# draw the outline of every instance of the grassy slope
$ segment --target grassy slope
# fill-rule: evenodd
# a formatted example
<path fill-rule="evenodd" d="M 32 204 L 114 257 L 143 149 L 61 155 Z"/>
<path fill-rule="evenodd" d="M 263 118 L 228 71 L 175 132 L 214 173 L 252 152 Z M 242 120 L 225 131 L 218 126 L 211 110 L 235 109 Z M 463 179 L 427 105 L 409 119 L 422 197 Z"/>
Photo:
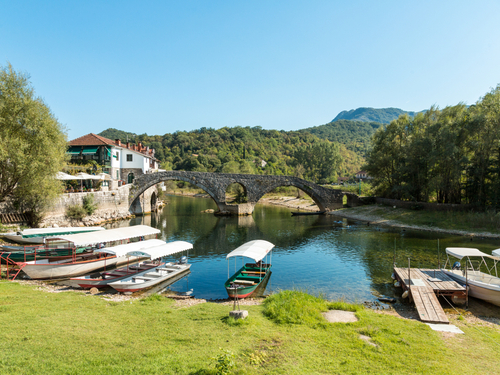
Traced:
<path fill-rule="evenodd" d="M 2 339 L 0 343 L 0 373 L 48 374 L 207 374 L 213 371 L 214 358 L 221 353 L 220 348 L 231 350 L 236 355 L 237 373 L 246 374 L 262 373 L 269 374 L 357 374 L 361 373 L 388 374 L 425 374 L 429 373 L 452 374 L 474 374 L 495 373 L 498 369 L 500 333 L 499 328 L 474 327 L 460 326 L 467 334 L 446 338 L 421 323 L 378 314 L 368 310 L 358 312 L 359 322 L 348 324 L 325 324 L 315 327 L 304 325 L 277 325 L 263 316 L 261 306 L 246 306 L 251 318 L 240 325 L 228 324 L 226 319 L 230 306 L 206 303 L 187 308 L 175 308 L 173 301 L 162 298 L 139 301 L 112 302 L 88 294 L 68 292 L 55 294 L 40 291 L 31 286 L 0 281 L 0 314 L 2 321 Z M 374 347 L 359 338 L 359 334 L 369 335 L 378 347 Z"/>

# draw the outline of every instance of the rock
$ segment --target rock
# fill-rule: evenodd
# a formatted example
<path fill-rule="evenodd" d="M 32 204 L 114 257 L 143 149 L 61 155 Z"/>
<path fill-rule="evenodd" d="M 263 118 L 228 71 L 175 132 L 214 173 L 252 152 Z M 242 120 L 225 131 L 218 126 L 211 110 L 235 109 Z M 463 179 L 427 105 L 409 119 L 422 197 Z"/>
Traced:
<path fill-rule="evenodd" d="M 235 319 L 245 319 L 248 315 L 248 311 L 246 310 L 234 310 L 236 311 L 231 311 L 229 312 L 229 316 L 234 318 Z"/>

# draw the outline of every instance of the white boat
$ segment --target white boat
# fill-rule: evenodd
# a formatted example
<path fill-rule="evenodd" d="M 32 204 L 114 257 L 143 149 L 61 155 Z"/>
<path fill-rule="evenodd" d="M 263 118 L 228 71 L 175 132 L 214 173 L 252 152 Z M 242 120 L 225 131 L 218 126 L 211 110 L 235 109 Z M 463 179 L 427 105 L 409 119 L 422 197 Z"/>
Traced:
<path fill-rule="evenodd" d="M 161 262 L 155 261 L 142 261 L 144 262 L 130 264 L 130 262 L 125 266 L 107 271 L 92 274 L 79 277 L 74 277 L 69 280 L 68 285 L 83 288 L 102 288 L 108 286 L 109 283 L 117 281 L 136 274 L 159 266 Z M 136 242 L 109 248 L 100 249 L 93 251 L 96 253 L 105 253 L 119 257 L 123 257 L 129 252 L 164 245 L 164 241 L 157 239 L 151 239 L 149 240 Z"/>
<path fill-rule="evenodd" d="M 447 260 L 443 270 L 446 274 L 461 284 L 469 286 L 469 295 L 476 298 L 486 301 L 495 305 L 500 306 L 500 279 L 498 275 L 497 265 L 500 260 L 500 249 L 493 251 L 493 255 L 489 255 L 474 248 L 446 248 Z M 460 260 L 452 263 L 449 258 L 450 256 Z M 451 270 L 445 268 L 449 261 Z M 462 266 L 461 260 L 465 261 Z"/>
<path fill-rule="evenodd" d="M 76 254 L 76 248 L 87 247 L 104 247 L 108 244 L 127 241 L 134 238 L 143 238 L 150 235 L 157 235 L 161 230 L 144 225 L 137 225 L 139 226 L 126 227 L 97 232 L 85 233 L 61 236 L 47 240 L 46 246 L 50 248 L 62 246 L 69 246 L 75 249 L 74 255 L 71 259 L 55 261 L 48 259 L 44 259 L 18 263 L 24 273 L 28 275 L 31 279 L 53 279 L 68 278 L 88 274 L 94 271 L 109 267 L 115 267 L 126 264 L 128 262 L 138 262 L 142 257 L 131 256 L 128 258 L 124 256 L 116 256 L 109 253 L 95 252 L 92 248 L 88 253 Z"/>
<path fill-rule="evenodd" d="M 43 244 L 46 238 L 50 238 L 59 236 L 64 235 L 81 233 L 85 233 L 97 231 L 103 231 L 106 229 L 102 227 L 60 227 L 56 228 L 41 228 L 27 229 L 22 231 L 6 233 L 0 235 L 7 239 L 18 243 L 37 244 Z"/>
<path fill-rule="evenodd" d="M 156 267 L 136 274 L 108 284 L 116 290 L 123 293 L 130 293 L 150 288 L 182 274 L 190 269 L 191 265 L 187 263 L 187 257 L 183 256 L 179 262 L 173 263 L 162 263 Z M 193 248 L 192 244 L 184 241 L 174 241 L 176 242 L 166 243 L 160 246 L 136 251 L 132 251 L 127 254 L 131 256 L 147 257 L 151 259 L 157 259 L 188 250 Z"/>

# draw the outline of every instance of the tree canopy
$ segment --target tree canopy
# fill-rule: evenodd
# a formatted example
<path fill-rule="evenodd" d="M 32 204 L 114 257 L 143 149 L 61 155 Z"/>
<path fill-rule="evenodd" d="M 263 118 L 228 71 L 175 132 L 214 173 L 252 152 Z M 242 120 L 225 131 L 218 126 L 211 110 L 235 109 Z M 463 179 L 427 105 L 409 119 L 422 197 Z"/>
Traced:
<path fill-rule="evenodd" d="M 500 207 L 500 85 L 488 93 L 473 106 L 468 107 L 463 104 L 447 107 L 441 110 L 433 107 L 424 113 L 417 114 L 414 118 L 404 115 L 393 121 L 387 127 L 377 131 L 373 138 L 373 148 L 367 160 L 367 170 L 372 177 L 379 195 L 398 199 L 424 202 L 431 201 L 442 203 L 467 203 L 482 207 Z"/>
<path fill-rule="evenodd" d="M 61 125 L 41 98 L 36 97 L 28 75 L 16 72 L 9 63 L 6 67 L 0 67 L 0 202 L 12 197 L 16 206 L 22 210 L 29 213 L 33 224 L 40 218 L 40 214 L 43 209 L 60 191 L 60 182 L 53 177 L 63 168 L 67 141 Z"/>

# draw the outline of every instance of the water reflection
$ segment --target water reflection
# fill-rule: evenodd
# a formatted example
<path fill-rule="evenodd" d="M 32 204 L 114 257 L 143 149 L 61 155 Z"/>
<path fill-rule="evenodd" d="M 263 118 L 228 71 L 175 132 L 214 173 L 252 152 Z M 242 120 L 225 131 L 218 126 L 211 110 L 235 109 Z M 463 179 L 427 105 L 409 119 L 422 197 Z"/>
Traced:
<path fill-rule="evenodd" d="M 470 238 L 427 232 L 419 232 L 373 226 L 329 215 L 311 216 L 291 216 L 290 210 L 283 207 L 257 205 L 252 216 L 238 217 L 218 217 L 201 211 L 217 208 L 211 199 L 180 197 L 169 197 L 169 202 L 160 213 L 135 218 L 127 222 L 117 222 L 115 226 L 145 224 L 161 229 L 161 239 L 168 241 L 182 240 L 193 243 L 194 249 L 188 253 L 192 266 L 188 284 L 197 298 L 217 299 L 227 297 L 223 285 L 229 274 L 225 255 L 244 243 L 256 239 L 264 239 L 275 244 L 272 257 L 273 273 L 266 292 L 295 288 L 322 295 L 330 299 L 342 298 L 352 302 L 374 301 L 378 296 L 395 296 L 395 290 L 390 277 L 394 260 L 398 266 L 407 266 L 409 257 L 412 267 L 436 268 L 438 264 L 438 240 L 441 265 L 445 261 L 444 249 L 448 246 L 477 247 L 488 253 L 499 246 L 496 240 L 473 239 L 472 244 Z M 183 281 L 170 285 L 171 290 L 185 292 L 186 288 Z"/>

